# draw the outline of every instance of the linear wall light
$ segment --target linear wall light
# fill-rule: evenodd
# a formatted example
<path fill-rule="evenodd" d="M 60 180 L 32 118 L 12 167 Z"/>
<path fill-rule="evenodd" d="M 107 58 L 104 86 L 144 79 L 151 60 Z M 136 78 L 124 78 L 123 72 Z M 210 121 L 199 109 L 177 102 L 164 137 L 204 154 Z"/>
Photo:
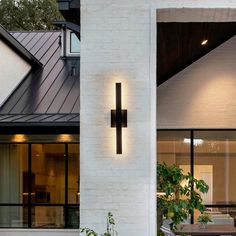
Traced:
<path fill-rule="evenodd" d="M 116 128 L 116 153 L 118 154 L 122 154 L 122 129 L 123 127 L 127 127 L 127 110 L 123 110 L 122 107 L 122 98 L 121 83 L 116 83 L 116 110 L 111 110 L 111 126 L 112 128 Z"/>

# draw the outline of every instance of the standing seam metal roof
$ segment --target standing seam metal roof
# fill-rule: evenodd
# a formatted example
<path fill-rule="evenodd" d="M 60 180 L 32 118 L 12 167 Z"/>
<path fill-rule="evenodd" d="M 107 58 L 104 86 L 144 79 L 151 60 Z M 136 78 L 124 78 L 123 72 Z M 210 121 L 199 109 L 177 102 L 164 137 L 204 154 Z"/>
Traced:
<path fill-rule="evenodd" d="M 59 37 L 62 33 L 57 31 L 50 32 L 12 32 L 12 36 L 18 41 L 36 58 L 42 63 L 43 67 L 36 70 L 32 69 L 26 77 L 10 96 L 0 109 L 0 122 L 32 122 L 32 119 L 38 122 L 43 122 L 45 115 L 50 115 L 56 119 L 50 119 L 51 122 L 64 121 L 73 121 L 69 118 L 75 113 L 75 117 L 74 121 L 78 122 L 79 120 L 80 101 L 79 96 L 80 81 L 79 74 L 79 69 L 80 59 L 76 58 L 63 60 L 61 57 L 61 49 L 59 43 Z M 17 119 L 11 119 L 13 115 Z M 19 118 L 15 115 L 22 115 Z M 75 67 L 75 75 L 73 73 Z M 38 117 L 42 115 L 42 119 Z"/>

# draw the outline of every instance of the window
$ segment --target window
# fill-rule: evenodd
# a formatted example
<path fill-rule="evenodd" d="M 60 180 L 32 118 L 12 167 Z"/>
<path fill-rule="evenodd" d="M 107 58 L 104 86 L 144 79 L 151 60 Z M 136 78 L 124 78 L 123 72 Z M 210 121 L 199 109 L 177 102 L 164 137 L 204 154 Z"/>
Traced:
<path fill-rule="evenodd" d="M 212 216 L 213 223 L 218 224 L 233 224 L 236 220 L 236 191 L 235 184 L 236 174 L 235 170 L 236 164 L 236 130 L 191 130 L 187 131 L 177 130 L 157 130 L 157 161 L 162 162 L 166 162 L 166 164 L 175 164 L 183 169 L 184 172 L 192 172 L 195 178 L 204 180 L 209 186 L 209 190 L 207 194 L 202 194 L 203 201 Z M 196 222 L 199 212 L 194 212 L 193 222 Z"/>
<path fill-rule="evenodd" d="M 169 165 L 175 164 L 180 167 L 184 167 L 185 169 L 185 173 L 190 167 L 190 144 L 184 142 L 184 139 L 190 139 L 190 132 L 188 131 L 158 131 L 157 134 L 157 150 L 158 162 L 162 163 L 164 162 Z"/>
<path fill-rule="evenodd" d="M 0 144 L 0 227 L 35 228 L 79 228 L 79 146 L 78 141 L 71 143 L 57 139 L 50 140 L 46 143 L 30 143 L 30 141 L 40 139 L 35 137 L 31 139 L 28 135 L 26 143 L 19 143 L 19 139 L 17 143 L 4 143 Z"/>
<path fill-rule="evenodd" d="M 80 53 L 80 43 L 79 39 L 75 33 L 74 32 L 70 32 L 70 53 L 78 53 L 76 54 Z"/>
<path fill-rule="evenodd" d="M 65 57 L 79 57 L 80 55 L 80 42 L 79 38 L 78 33 L 73 31 L 66 28 L 65 30 L 62 30 L 62 56 Z"/>

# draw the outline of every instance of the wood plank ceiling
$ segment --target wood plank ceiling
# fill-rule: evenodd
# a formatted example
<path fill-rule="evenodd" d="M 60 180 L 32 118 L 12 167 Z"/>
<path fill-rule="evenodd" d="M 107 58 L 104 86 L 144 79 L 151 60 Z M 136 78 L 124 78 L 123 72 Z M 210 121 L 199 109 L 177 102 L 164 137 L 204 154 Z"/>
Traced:
<path fill-rule="evenodd" d="M 192 23 L 181 23 L 157 23 L 157 86 L 161 84 L 177 73 L 179 72 L 209 52 L 236 34 L 236 22 L 226 22 L 214 23 L 210 22 Z M 201 46 L 201 42 L 206 39 L 208 40 L 207 44 Z"/>

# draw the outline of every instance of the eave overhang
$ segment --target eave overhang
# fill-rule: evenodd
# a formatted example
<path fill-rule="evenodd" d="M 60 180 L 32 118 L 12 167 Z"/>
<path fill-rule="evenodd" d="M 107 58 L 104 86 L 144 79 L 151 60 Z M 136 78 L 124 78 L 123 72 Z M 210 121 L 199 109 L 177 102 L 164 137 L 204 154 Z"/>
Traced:
<path fill-rule="evenodd" d="M 68 21 L 72 22 L 78 25 L 80 25 L 80 0 L 58 0 L 58 6 L 59 10 L 62 14 L 64 18 Z"/>
<path fill-rule="evenodd" d="M 53 24 L 54 25 L 59 28 L 64 28 L 64 27 L 69 29 L 77 33 L 80 33 L 80 26 L 74 23 L 65 21 L 54 21 Z"/>
<path fill-rule="evenodd" d="M 35 114 L 0 114 L 0 123 L 1 131 L 3 127 L 62 127 L 79 127 L 80 121 L 80 116 L 78 113 L 74 114 L 37 114 L 33 113 Z"/>

